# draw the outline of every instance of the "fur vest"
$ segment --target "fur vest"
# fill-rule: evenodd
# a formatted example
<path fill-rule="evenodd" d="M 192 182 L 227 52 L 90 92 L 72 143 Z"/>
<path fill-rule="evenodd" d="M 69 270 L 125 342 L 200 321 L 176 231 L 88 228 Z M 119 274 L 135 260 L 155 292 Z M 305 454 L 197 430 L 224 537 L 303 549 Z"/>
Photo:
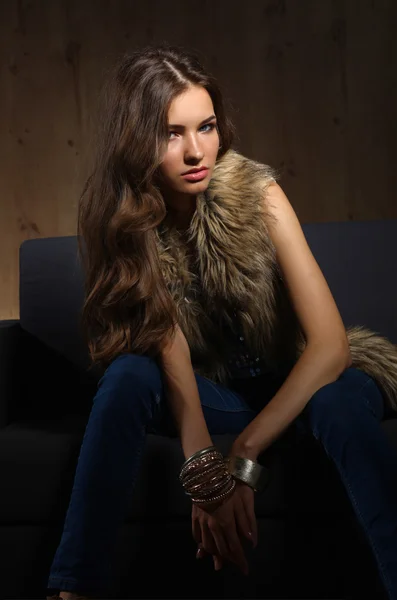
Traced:
<path fill-rule="evenodd" d="M 156 240 L 162 272 L 167 286 L 177 307 L 179 324 L 189 344 L 194 371 L 216 383 L 228 385 L 231 375 L 228 369 L 230 341 L 224 331 L 235 331 L 243 336 L 248 350 L 263 359 L 270 374 L 286 377 L 305 348 L 305 337 L 289 297 L 282 273 L 276 260 L 276 252 L 262 218 L 264 209 L 261 199 L 271 181 L 277 179 L 277 173 L 270 166 L 251 160 L 234 150 L 229 150 L 216 164 L 208 188 L 197 197 L 196 209 L 185 240 L 170 222 L 167 216 L 156 229 Z M 362 326 L 358 325 L 346 328 L 352 359 L 352 366 L 360 369 L 375 379 L 388 405 L 397 411 L 397 347 L 386 338 Z M 188 250 L 193 247 L 193 256 Z"/>

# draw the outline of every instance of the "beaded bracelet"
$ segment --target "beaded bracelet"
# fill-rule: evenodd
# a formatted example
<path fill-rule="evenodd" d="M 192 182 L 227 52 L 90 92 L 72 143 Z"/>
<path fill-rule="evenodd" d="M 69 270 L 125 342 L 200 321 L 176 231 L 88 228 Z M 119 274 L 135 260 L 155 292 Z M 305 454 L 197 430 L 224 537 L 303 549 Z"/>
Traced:
<path fill-rule="evenodd" d="M 179 475 L 179 479 L 184 487 L 186 493 L 192 500 L 192 502 L 204 505 L 212 503 L 226 498 L 233 493 L 236 484 L 233 478 L 228 471 L 223 456 L 214 446 L 210 446 L 195 453 L 183 464 Z"/>

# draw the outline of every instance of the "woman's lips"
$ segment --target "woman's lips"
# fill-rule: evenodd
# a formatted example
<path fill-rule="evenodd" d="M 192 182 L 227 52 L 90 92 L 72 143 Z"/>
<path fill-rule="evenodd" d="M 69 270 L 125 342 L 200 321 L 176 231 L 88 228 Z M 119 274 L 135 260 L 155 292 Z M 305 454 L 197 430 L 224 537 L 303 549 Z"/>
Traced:
<path fill-rule="evenodd" d="M 194 173 L 189 173 L 181 176 L 185 179 L 189 181 L 198 181 L 203 179 L 207 176 L 209 169 L 206 169 L 206 168 Z"/>

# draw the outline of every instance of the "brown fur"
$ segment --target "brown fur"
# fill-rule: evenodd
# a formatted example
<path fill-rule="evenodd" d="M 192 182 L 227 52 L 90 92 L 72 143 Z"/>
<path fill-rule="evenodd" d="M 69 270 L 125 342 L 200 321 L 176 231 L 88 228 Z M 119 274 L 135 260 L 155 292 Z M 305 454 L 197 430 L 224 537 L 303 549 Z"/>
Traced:
<path fill-rule="evenodd" d="M 207 190 L 198 196 L 196 209 L 189 228 L 187 241 L 196 249 L 195 257 L 189 257 L 186 242 L 166 217 L 157 229 L 157 243 L 163 276 L 177 306 L 179 318 L 178 322 L 190 346 L 194 371 L 217 383 L 228 384 L 230 376 L 227 365 L 229 347 L 222 330 L 223 326 L 236 324 L 242 334 L 250 351 L 264 358 L 270 372 L 287 374 L 304 350 L 305 337 L 290 300 L 276 257 L 276 252 L 262 218 L 263 205 L 261 201 L 272 178 L 277 179 L 277 173 L 269 166 L 249 159 L 230 149 L 218 162 Z M 361 326 L 354 326 L 346 329 L 352 357 L 352 365 L 364 371 L 376 380 L 390 406 L 397 410 L 397 347 L 386 338 Z M 273 217 L 267 212 L 265 221 Z"/>

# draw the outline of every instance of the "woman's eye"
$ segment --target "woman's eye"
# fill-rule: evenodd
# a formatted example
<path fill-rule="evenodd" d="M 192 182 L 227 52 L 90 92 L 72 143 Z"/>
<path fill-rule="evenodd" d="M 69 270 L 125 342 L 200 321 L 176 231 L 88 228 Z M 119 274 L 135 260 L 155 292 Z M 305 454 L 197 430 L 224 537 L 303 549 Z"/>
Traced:
<path fill-rule="evenodd" d="M 212 122 L 211 124 L 207 124 L 202 127 L 209 127 L 211 131 L 215 126 Z"/>
<path fill-rule="evenodd" d="M 206 127 L 209 127 L 209 129 L 204 132 L 206 132 L 210 131 L 215 128 L 215 124 L 213 123 L 209 123 L 211 124 L 206 124 L 201 127 L 200 130 Z M 171 136 L 172 134 L 176 133 L 178 133 L 174 131 L 170 131 L 169 135 Z"/>

